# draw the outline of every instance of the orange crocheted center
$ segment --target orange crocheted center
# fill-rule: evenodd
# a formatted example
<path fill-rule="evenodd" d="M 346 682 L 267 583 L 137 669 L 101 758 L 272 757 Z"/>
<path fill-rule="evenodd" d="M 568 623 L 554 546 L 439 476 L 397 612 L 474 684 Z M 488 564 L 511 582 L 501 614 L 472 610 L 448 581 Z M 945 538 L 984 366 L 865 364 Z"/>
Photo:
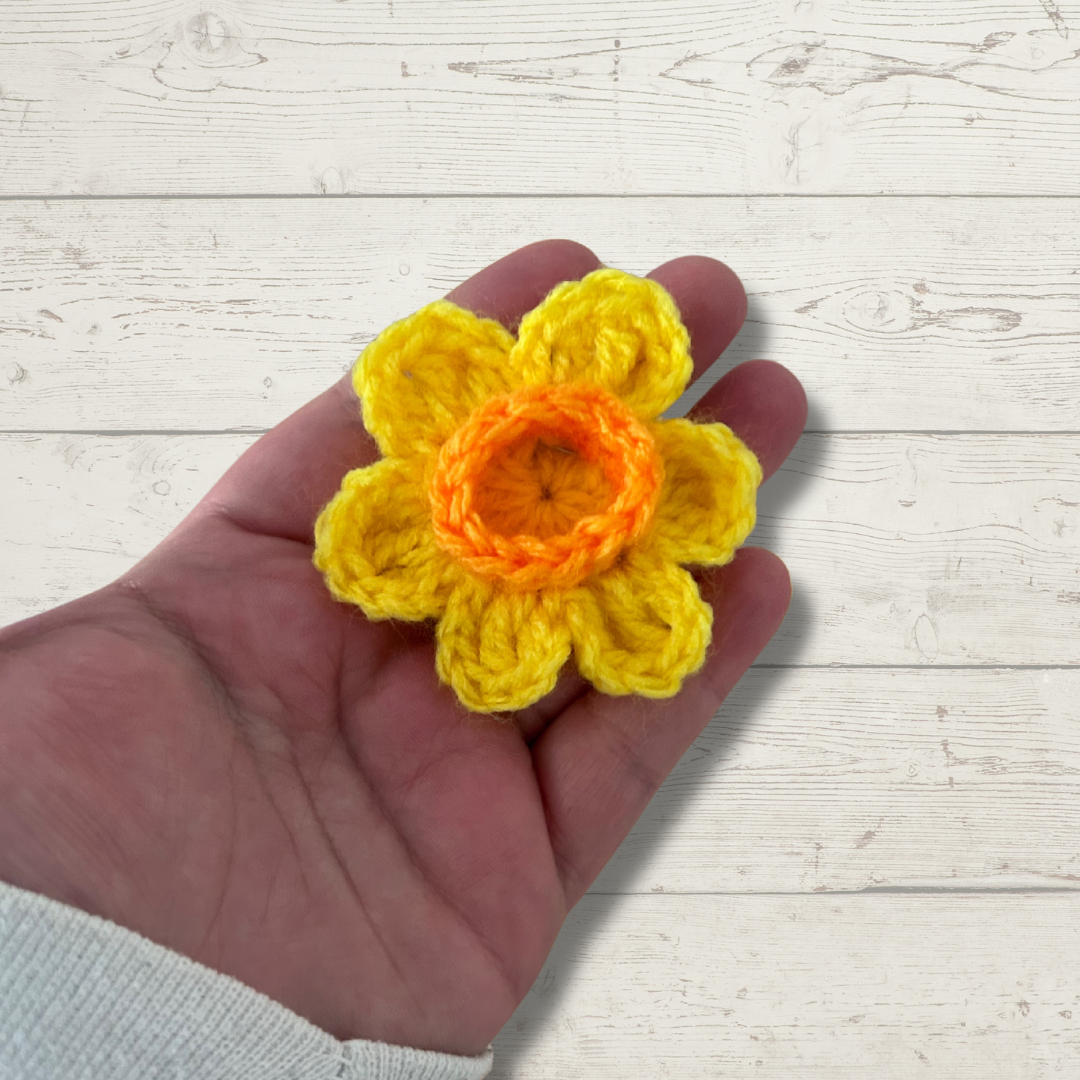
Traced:
<path fill-rule="evenodd" d="M 572 587 L 593 572 L 609 567 L 624 547 L 642 535 L 651 522 L 663 479 L 663 468 L 650 433 L 627 406 L 609 392 L 592 384 L 573 383 L 529 388 L 487 401 L 443 444 L 428 488 L 436 541 L 477 575 L 501 579 L 515 588 Z"/>

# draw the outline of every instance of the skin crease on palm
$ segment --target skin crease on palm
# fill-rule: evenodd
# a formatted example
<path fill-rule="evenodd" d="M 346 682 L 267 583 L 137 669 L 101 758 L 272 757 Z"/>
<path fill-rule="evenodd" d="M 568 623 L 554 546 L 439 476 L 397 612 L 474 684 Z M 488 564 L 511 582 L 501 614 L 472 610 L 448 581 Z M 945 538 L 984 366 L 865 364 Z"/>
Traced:
<path fill-rule="evenodd" d="M 170 536 L 120 580 L 88 596 L 0 631 L 0 878 L 102 916 L 248 984 L 341 1039 L 363 1038 L 466 1055 L 482 1052 L 526 995 L 570 910 L 604 866 L 666 776 L 780 624 L 791 596 L 787 571 L 776 556 L 747 546 L 728 567 L 698 575 L 715 612 L 714 642 L 705 666 L 669 701 L 604 697 L 566 668 L 553 694 L 514 717 L 467 715 L 435 677 L 431 626 L 368 622 L 356 608 L 333 601 L 311 562 L 313 520 L 346 471 L 377 459 L 346 378 L 259 439 Z M 726 374 L 690 415 L 728 423 L 757 453 L 767 478 L 780 465 L 804 427 L 807 400 L 796 378 L 777 364 L 752 360 Z M 591 251 L 570 241 L 544 241 L 508 255 L 454 290 L 449 299 L 512 328 L 559 281 L 580 278 L 601 264 Z M 744 291 L 732 271 L 712 259 L 686 256 L 651 273 L 674 297 L 691 334 L 696 377 L 736 335 L 747 311 Z"/>

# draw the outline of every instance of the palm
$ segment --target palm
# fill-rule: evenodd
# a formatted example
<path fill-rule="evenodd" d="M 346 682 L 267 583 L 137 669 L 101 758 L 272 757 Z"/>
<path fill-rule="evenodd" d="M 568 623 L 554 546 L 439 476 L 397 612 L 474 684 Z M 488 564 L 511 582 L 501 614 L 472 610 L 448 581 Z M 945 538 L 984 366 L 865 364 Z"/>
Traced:
<path fill-rule="evenodd" d="M 33 693 L 37 719 L 25 760 L 39 762 L 47 744 L 55 793 L 42 797 L 39 817 L 13 826 L 0 807 L 1 877 L 92 910 L 256 987 L 342 1038 L 361 1037 L 476 1054 L 500 1028 L 534 980 L 565 916 L 627 831 L 657 786 L 782 617 L 787 598 L 782 569 L 763 552 L 748 551 L 704 586 L 718 589 L 716 637 L 737 626 L 740 632 L 674 702 L 637 704 L 602 698 L 569 675 L 549 698 L 510 723 L 465 714 L 435 677 L 430 630 L 368 620 L 332 600 L 311 563 L 310 521 L 345 471 L 375 455 L 344 386 L 338 386 L 260 441 L 170 538 L 115 586 L 5 632 L 12 658 L 0 672 L 50 672 L 45 710 Z M 742 432 L 770 472 L 794 442 L 804 418 L 796 383 L 770 369 L 722 384 L 711 398 L 729 422 L 772 414 L 773 441 Z M 524 265 L 501 303 L 509 312 L 527 296 L 579 272 L 580 250 L 544 244 L 548 263 Z M 453 297 L 500 314 L 500 299 L 481 274 Z M 761 405 L 744 386 L 761 391 L 791 398 Z M 49 837 L 49 857 L 21 855 Z M 707 334 L 688 319 L 696 345 Z"/>
<path fill-rule="evenodd" d="M 154 832 L 199 814 L 214 825 L 193 835 L 173 873 L 199 884 L 201 904 L 188 903 L 180 922 L 162 900 L 149 911 L 164 920 L 138 929 L 303 1009 L 342 1038 L 352 1033 L 356 1015 L 377 1023 L 385 1041 L 484 1046 L 526 992 L 557 932 L 566 909 L 528 746 L 518 726 L 464 720 L 450 693 L 435 684 L 430 634 L 367 621 L 330 600 L 304 543 L 251 533 L 213 514 L 178 534 L 175 554 L 162 550 L 138 576 L 136 602 L 165 632 L 190 640 L 191 669 L 167 697 L 153 679 L 139 725 L 160 727 L 142 735 L 148 759 L 161 740 L 177 741 L 164 761 L 189 763 L 173 781 L 178 797 Z M 132 801 L 160 763 L 148 760 L 129 774 Z M 297 967 L 280 959 L 300 944 L 316 962 Z M 164 893 L 169 879 L 153 878 Z"/>

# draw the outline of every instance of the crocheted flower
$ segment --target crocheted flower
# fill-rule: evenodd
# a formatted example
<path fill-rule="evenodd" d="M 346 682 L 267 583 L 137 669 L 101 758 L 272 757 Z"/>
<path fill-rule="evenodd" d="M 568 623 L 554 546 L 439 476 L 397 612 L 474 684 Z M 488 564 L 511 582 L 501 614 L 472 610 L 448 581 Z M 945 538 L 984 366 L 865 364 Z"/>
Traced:
<path fill-rule="evenodd" d="M 688 336 L 672 298 L 657 283 L 608 268 L 557 287 L 522 320 L 516 338 L 501 325 L 440 300 L 388 328 L 362 352 L 352 375 L 366 426 L 381 448 L 382 460 L 349 473 L 316 522 L 314 560 L 334 597 L 359 605 L 369 619 L 436 620 L 436 668 L 468 709 L 484 712 L 521 709 L 550 692 L 572 651 L 579 671 L 603 693 L 669 697 L 704 662 L 713 616 L 685 565 L 718 566 L 728 562 L 755 524 L 755 493 L 762 476 L 756 457 L 725 425 L 657 419 L 680 396 L 692 372 Z"/>

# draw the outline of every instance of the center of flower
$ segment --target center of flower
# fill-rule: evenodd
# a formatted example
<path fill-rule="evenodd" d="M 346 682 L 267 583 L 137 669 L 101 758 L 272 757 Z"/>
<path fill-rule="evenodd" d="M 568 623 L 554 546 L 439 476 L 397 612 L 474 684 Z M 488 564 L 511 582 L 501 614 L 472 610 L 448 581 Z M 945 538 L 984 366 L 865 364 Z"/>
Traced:
<path fill-rule="evenodd" d="M 536 435 L 524 437 L 494 453 L 477 485 L 476 508 L 480 518 L 490 530 L 503 536 L 529 535 L 545 540 L 570 532 L 581 518 L 604 510 L 611 503 L 611 485 L 599 464 L 584 457 L 575 447 L 552 441 L 551 436 Z"/>
<path fill-rule="evenodd" d="M 524 590 L 547 586 L 567 588 L 613 563 L 622 549 L 642 535 L 651 522 L 663 479 L 663 468 L 650 432 L 624 403 L 609 392 L 592 384 L 574 383 L 527 388 L 485 402 L 442 446 L 429 486 L 433 526 L 438 543 L 474 572 Z"/>

